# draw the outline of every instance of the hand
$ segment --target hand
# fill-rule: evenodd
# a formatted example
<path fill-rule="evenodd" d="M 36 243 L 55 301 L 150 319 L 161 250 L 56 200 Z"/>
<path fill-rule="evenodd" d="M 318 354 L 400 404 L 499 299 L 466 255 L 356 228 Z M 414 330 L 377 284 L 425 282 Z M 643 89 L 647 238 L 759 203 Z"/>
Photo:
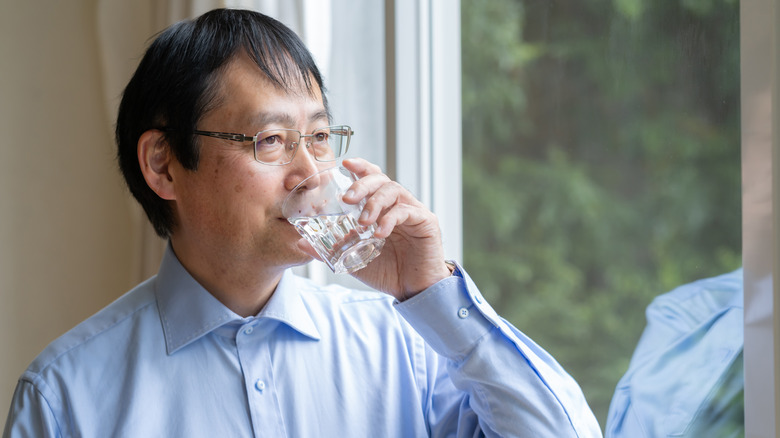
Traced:
<path fill-rule="evenodd" d="M 345 203 L 356 204 L 365 198 L 366 203 L 359 221 L 361 225 L 376 224 L 378 228 L 374 236 L 386 239 L 381 254 L 364 268 L 352 274 L 369 286 L 392 295 L 400 301 L 410 298 L 451 274 L 445 263 L 439 225 L 436 216 L 430 211 L 407 190 L 384 174 L 379 167 L 362 159 L 343 160 L 343 166 L 360 178 L 342 198 Z M 302 239 L 299 243 L 301 249 L 318 258 L 312 247 Z"/>

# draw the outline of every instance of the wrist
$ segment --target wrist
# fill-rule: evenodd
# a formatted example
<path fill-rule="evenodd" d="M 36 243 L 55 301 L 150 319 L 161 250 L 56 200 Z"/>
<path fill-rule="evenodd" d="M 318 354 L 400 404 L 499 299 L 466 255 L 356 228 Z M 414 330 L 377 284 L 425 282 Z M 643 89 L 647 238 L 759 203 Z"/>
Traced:
<path fill-rule="evenodd" d="M 453 273 L 458 269 L 454 262 L 447 260 L 441 265 L 440 269 L 438 269 L 436 274 L 432 275 L 430 283 L 421 289 L 407 292 L 403 295 L 402 299 L 399 299 L 400 302 L 404 301 L 417 295 L 428 289 L 439 282 L 453 275 Z"/>

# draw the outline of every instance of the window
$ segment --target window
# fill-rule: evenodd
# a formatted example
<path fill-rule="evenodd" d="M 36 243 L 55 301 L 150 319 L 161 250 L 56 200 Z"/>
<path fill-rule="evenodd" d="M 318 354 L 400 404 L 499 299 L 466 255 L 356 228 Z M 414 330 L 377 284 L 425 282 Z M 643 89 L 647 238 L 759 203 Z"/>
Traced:
<path fill-rule="evenodd" d="M 463 242 L 465 267 L 500 313 L 549 350 L 578 381 L 601 424 L 605 424 L 609 403 L 645 325 L 644 310 L 655 296 L 694 280 L 729 272 L 742 265 L 741 245 L 739 3 L 735 1 L 644 2 L 639 0 L 559 2 L 532 0 L 461 0 L 463 96 Z"/>

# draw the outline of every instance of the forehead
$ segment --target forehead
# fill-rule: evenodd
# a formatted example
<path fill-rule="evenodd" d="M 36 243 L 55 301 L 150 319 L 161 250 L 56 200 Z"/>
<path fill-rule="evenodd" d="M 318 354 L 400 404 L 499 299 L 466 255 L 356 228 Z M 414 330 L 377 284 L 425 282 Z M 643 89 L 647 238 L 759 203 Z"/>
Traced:
<path fill-rule="evenodd" d="M 280 99 L 303 101 L 314 101 L 325 107 L 324 100 L 321 88 L 310 74 L 306 79 L 290 59 L 284 67 L 279 65 L 274 75 L 276 79 L 270 78 L 246 53 L 240 53 L 229 61 L 223 70 L 216 78 L 216 98 L 219 103 L 223 104 L 237 101 L 246 97 L 254 97 L 267 100 Z"/>

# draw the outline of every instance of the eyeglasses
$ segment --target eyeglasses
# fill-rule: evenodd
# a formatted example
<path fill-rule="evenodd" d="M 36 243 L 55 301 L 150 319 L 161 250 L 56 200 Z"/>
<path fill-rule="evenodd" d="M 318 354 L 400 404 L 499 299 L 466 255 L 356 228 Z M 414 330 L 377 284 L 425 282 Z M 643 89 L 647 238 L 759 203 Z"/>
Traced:
<path fill-rule="evenodd" d="M 351 137 L 355 133 L 348 125 L 336 125 L 317 129 L 311 134 L 303 134 L 299 131 L 290 129 L 274 129 L 262 131 L 252 137 L 240 134 L 195 130 L 194 134 L 240 142 L 254 142 L 255 161 L 269 165 L 287 165 L 293 160 L 302 139 L 306 142 L 305 146 L 317 161 L 324 162 L 333 161 L 346 154 Z"/>

